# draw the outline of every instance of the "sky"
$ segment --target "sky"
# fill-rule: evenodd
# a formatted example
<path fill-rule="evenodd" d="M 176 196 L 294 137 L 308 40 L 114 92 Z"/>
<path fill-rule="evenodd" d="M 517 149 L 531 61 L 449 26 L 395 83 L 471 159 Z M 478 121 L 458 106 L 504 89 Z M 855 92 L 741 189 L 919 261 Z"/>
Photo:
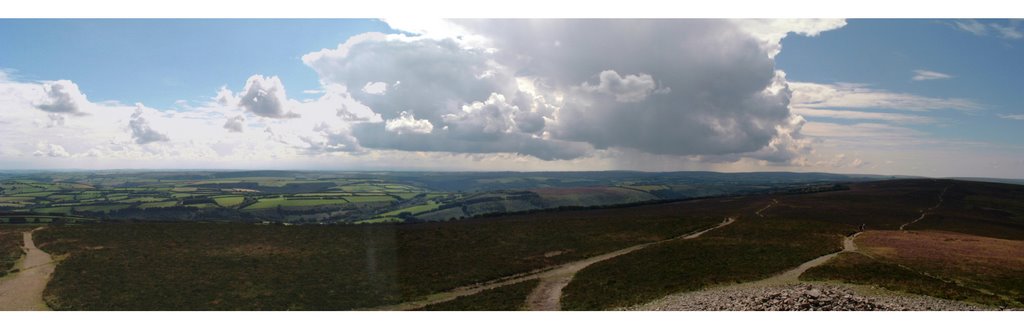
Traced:
<path fill-rule="evenodd" d="M 451 20 L 429 19 L 229 20 L 6 20 L 0 21 L 0 169 L 319 169 L 342 170 L 501 170 L 786 171 L 900 175 L 1024 178 L 1024 57 L 1024 22 L 1017 20 L 879 20 L 808 19 L 786 20 Z"/>

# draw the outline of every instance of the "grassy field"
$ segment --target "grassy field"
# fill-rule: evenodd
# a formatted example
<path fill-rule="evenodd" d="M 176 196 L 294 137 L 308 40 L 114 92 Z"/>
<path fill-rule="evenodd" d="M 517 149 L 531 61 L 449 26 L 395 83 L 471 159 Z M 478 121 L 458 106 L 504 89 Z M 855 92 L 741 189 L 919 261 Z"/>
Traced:
<path fill-rule="evenodd" d="M 308 206 L 331 205 L 340 205 L 349 203 L 349 201 L 345 199 L 294 199 L 283 197 L 275 197 L 273 198 L 265 198 L 261 199 L 254 204 L 243 208 L 246 210 L 269 209 L 280 207 L 299 207 Z"/>
<path fill-rule="evenodd" d="M 43 173 L 30 179 L 5 179 L 0 174 L 0 212 L 20 210 L 41 214 L 66 215 L 71 214 L 108 219 L 159 220 L 187 220 L 202 219 L 206 216 L 216 216 L 216 221 L 231 220 L 275 219 L 282 221 L 317 221 L 332 217 L 347 217 L 341 223 L 376 217 L 380 209 L 393 205 L 398 209 L 406 201 L 412 201 L 427 194 L 427 190 L 417 186 L 361 177 L 350 178 L 335 174 L 333 178 L 304 177 L 298 172 L 283 172 L 278 176 L 259 176 L 272 173 L 240 173 L 251 175 L 242 177 L 210 178 L 218 173 L 200 172 L 183 172 L 184 178 L 159 179 L 163 172 L 147 172 L 103 175 L 87 174 L 68 174 L 83 183 L 53 181 L 59 173 Z M 322 206 L 341 206 L 347 214 L 309 215 L 324 212 Z M 272 213 L 252 213 L 259 210 L 274 209 L 279 206 L 291 210 Z M 338 192 L 339 187 L 356 191 Z M 404 206 L 420 204 L 416 200 Z"/>
<path fill-rule="evenodd" d="M 178 201 L 163 201 L 161 202 L 157 202 L 145 203 L 138 206 L 138 207 L 142 209 L 155 208 L 162 208 L 173 207 L 178 205 Z"/>
<path fill-rule="evenodd" d="M 213 197 L 217 204 L 223 207 L 232 207 L 240 205 L 244 200 L 244 196 L 223 196 L 219 197 Z"/>
<path fill-rule="evenodd" d="M 591 172 L 485 173 L 375 172 L 289 171 L 150 171 L 136 172 L 114 171 L 72 172 L 39 171 L 30 173 L 0 174 L 0 212 L 28 212 L 57 215 L 70 214 L 109 220 L 188 221 L 270 221 L 296 223 L 342 224 L 383 217 L 382 213 L 424 205 L 427 200 L 435 201 L 438 209 L 459 208 L 441 213 L 418 216 L 405 222 L 446 220 L 563 207 L 587 207 L 721 195 L 748 194 L 752 191 L 767 192 L 776 189 L 835 185 L 833 180 L 849 180 L 848 176 L 832 175 L 765 174 L 667 173 L 646 173 L 622 171 Z M 300 198 L 307 201 L 277 202 L 277 197 Z M 423 210 L 434 206 L 422 206 L 413 212 L 432 213 Z"/>
<path fill-rule="evenodd" d="M 110 205 L 97 205 L 79 206 L 75 207 L 74 211 L 83 212 L 109 212 L 127 208 L 131 205 L 123 204 L 112 204 Z"/>
<path fill-rule="evenodd" d="M 381 214 L 380 217 L 392 217 L 401 215 L 403 213 L 408 213 L 413 215 L 428 211 L 435 210 L 440 206 L 440 203 L 432 201 L 430 201 L 424 204 L 423 204 L 400 209 Z"/>
<path fill-rule="evenodd" d="M 362 195 L 358 196 L 353 196 L 345 197 L 346 200 L 352 203 L 357 203 L 378 202 L 391 202 L 396 200 L 395 198 L 390 196 L 372 195 Z"/>
<path fill-rule="evenodd" d="M 472 295 L 457 298 L 450 301 L 426 306 L 420 310 L 431 311 L 510 311 L 525 310 L 525 301 L 527 297 L 539 283 L 539 280 L 535 279 L 504 286 L 488 290 Z"/>
<path fill-rule="evenodd" d="M 398 303 L 433 293 L 579 259 L 645 242 L 672 237 L 716 224 L 727 215 L 736 214 L 731 205 L 713 202 L 687 202 L 628 208 L 539 213 L 441 223 L 352 226 L 267 226 L 236 224 L 167 223 L 155 224 L 132 223 L 52 227 L 37 233 L 37 245 L 52 254 L 69 255 L 57 269 L 46 291 L 47 302 L 57 310 L 346 310 Z M 546 257 L 545 253 L 562 250 L 562 255 Z"/>
<path fill-rule="evenodd" d="M 387 223 L 401 223 L 405 221 L 401 218 L 393 217 L 380 217 L 382 218 L 377 218 L 357 221 L 353 224 L 366 224 Z"/>
<path fill-rule="evenodd" d="M 57 213 L 62 214 L 70 214 L 72 210 L 72 207 L 64 206 L 66 207 L 55 207 L 39 208 L 31 210 L 36 213 L 51 214 Z"/>

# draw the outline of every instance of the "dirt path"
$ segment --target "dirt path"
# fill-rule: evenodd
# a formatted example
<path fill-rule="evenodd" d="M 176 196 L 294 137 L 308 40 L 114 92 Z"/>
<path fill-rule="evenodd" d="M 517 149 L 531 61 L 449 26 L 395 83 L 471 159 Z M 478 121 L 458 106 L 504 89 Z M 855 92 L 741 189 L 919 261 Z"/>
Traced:
<path fill-rule="evenodd" d="M 650 302 L 621 309 L 646 311 L 657 310 L 703 310 L 707 309 L 720 310 L 713 307 L 707 307 L 709 298 L 718 298 L 722 305 L 730 305 L 745 294 L 754 293 L 762 294 L 768 289 L 786 288 L 806 284 L 799 280 L 799 276 L 811 268 L 824 264 L 842 252 L 853 252 L 858 250 L 854 240 L 860 233 L 856 233 L 843 239 L 843 251 L 841 251 L 821 256 L 806 262 L 797 267 L 766 279 L 730 285 L 716 286 L 696 291 L 672 294 Z"/>
<path fill-rule="evenodd" d="M 527 307 L 531 310 L 559 310 L 560 304 L 561 291 L 572 279 L 576 272 L 592 264 L 626 254 L 656 244 L 675 240 L 696 238 L 709 231 L 734 223 L 735 218 L 727 218 L 721 223 L 710 228 L 669 239 L 637 245 L 604 254 L 542 270 L 507 277 L 485 283 L 457 288 L 450 291 L 431 295 L 421 300 L 409 302 L 388 306 L 377 307 L 369 310 L 409 310 L 418 309 L 433 304 L 449 301 L 458 297 L 475 294 L 482 291 L 534 279 L 540 279 L 540 283 L 527 299 Z"/>
<path fill-rule="evenodd" d="M 824 255 L 806 262 L 795 268 L 769 278 L 753 282 L 759 285 L 795 283 L 799 283 L 799 276 L 811 268 L 819 266 L 827 262 L 836 256 L 843 252 L 854 252 L 859 250 L 854 242 L 854 238 L 861 233 L 859 232 L 844 238 L 844 247 L 842 251 Z"/>
<path fill-rule="evenodd" d="M 577 272 L 590 265 L 642 249 L 652 245 L 669 241 L 691 239 L 696 238 L 710 231 L 733 223 L 736 219 L 728 218 L 721 223 L 711 228 L 677 237 L 660 241 L 638 245 L 564 265 L 545 274 L 540 277 L 540 283 L 531 294 L 527 297 L 526 306 L 528 310 L 551 311 L 561 310 L 560 298 L 563 290 L 571 281 Z"/>
<path fill-rule="evenodd" d="M 43 291 L 54 269 L 53 261 L 50 255 L 38 249 L 34 244 L 32 237 L 32 231 L 23 233 L 24 245 L 28 252 L 18 266 L 20 271 L 0 281 L 0 310 L 6 311 L 17 310 L 50 310 L 43 301 Z"/>
<path fill-rule="evenodd" d="M 902 224 L 899 228 L 899 230 L 904 231 L 906 227 L 915 223 L 923 219 L 928 214 L 932 211 L 940 207 L 944 200 L 944 196 L 945 194 L 951 186 L 947 186 L 940 194 L 938 203 L 934 206 L 926 209 L 922 211 L 921 215 L 916 219 L 910 222 Z"/>
<path fill-rule="evenodd" d="M 778 204 L 778 203 L 777 199 L 772 199 L 772 203 L 761 209 L 756 212 L 756 215 L 763 218 L 764 217 L 763 212 L 768 209 L 769 209 L 774 205 Z"/>

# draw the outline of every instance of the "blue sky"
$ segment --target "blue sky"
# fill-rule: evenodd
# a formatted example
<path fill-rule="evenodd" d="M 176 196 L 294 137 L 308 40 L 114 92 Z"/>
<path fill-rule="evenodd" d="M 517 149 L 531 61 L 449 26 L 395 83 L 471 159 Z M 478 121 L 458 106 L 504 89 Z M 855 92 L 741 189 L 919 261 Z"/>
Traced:
<path fill-rule="evenodd" d="M 636 170 L 801 171 L 942 176 L 987 176 L 1024 178 L 1024 59 L 1024 22 L 1008 20 L 759 20 L 477 21 L 340 19 L 330 20 L 0 20 L 0 102 L 6 109 L 0 113 L 0 165 L 12 168 L 260 168 L 458 170 Z M 786 85 L 793 93 L 778 92 Z"/>
<path fill-rule="evenodd" d="M 0 42 L 6 49 L 0 52 L 0 63 L 7 69 L 15 69 L 20 78 L 34 80 L 68 79 L 76 81 L 91 100 L 104 101 L 141 102 L 159 108 L 173 107 L 178 100 L 204 101 L 213 96 L 221 85 L 240 88 L 247 78 L 254 74 L 277 75 L 295 91 L 288 94 L 297 97 L 309 97 L 300 91 L 319 88 L 316 74 L 301 63 L 300 56 L 308 52 L 333 47 L 354 35 L 370 31 L 390 31 L 387 25 L 377 20 L 258 20 L 254 19 L 214 20 L 7 20 L 0 23 Z"/>
<path fill-rule="evenodd" d="M 954 20 L 914 19 L 910 20 L 847 20 L 848 24 L 840 29 L 827 32 L 817 37 L 790 37 L 783 40 L 783 52 L 779 55 L 777 64 L 793 80 L 822 83 L 847 82 L 866 83 L 882 89 L 932 97 L 949 97 L 969 99 L 978 103 L 985 110 L 968 114 L 960 112 L 940 112 L 934 115 L 945 120 L 949 123 L 920 127 L 941 137 L 1019 145 L 1024 137 L 1024 129 L 1020 121 L 999 118 L 999 114 L 1008 115 L 1024 113 L 1024 93 L 1020 88 L 1024 81 L 1024 40 L 1008 38 L 993 34 L 979 36 L 957 28 Z M 914 71 L 919 69 L 941 72 L 954 77 L 948 79 L 913 81 Z M 1011 24 L 1005 20 L 981 20 L 982 23 Z"/>

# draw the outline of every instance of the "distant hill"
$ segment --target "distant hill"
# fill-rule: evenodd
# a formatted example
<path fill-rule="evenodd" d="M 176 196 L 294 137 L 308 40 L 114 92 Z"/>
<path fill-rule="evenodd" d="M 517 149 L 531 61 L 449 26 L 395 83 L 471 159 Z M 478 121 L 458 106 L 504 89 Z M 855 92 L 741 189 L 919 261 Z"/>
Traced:
<path fill-rule="evenodd" d="M 969 181 L 1002 183 L 1010 184 L 1024 185 L 1024 179 L 1013 179 L 993 178 L 971 177 L 954 177 L 949 179 Z"/>

